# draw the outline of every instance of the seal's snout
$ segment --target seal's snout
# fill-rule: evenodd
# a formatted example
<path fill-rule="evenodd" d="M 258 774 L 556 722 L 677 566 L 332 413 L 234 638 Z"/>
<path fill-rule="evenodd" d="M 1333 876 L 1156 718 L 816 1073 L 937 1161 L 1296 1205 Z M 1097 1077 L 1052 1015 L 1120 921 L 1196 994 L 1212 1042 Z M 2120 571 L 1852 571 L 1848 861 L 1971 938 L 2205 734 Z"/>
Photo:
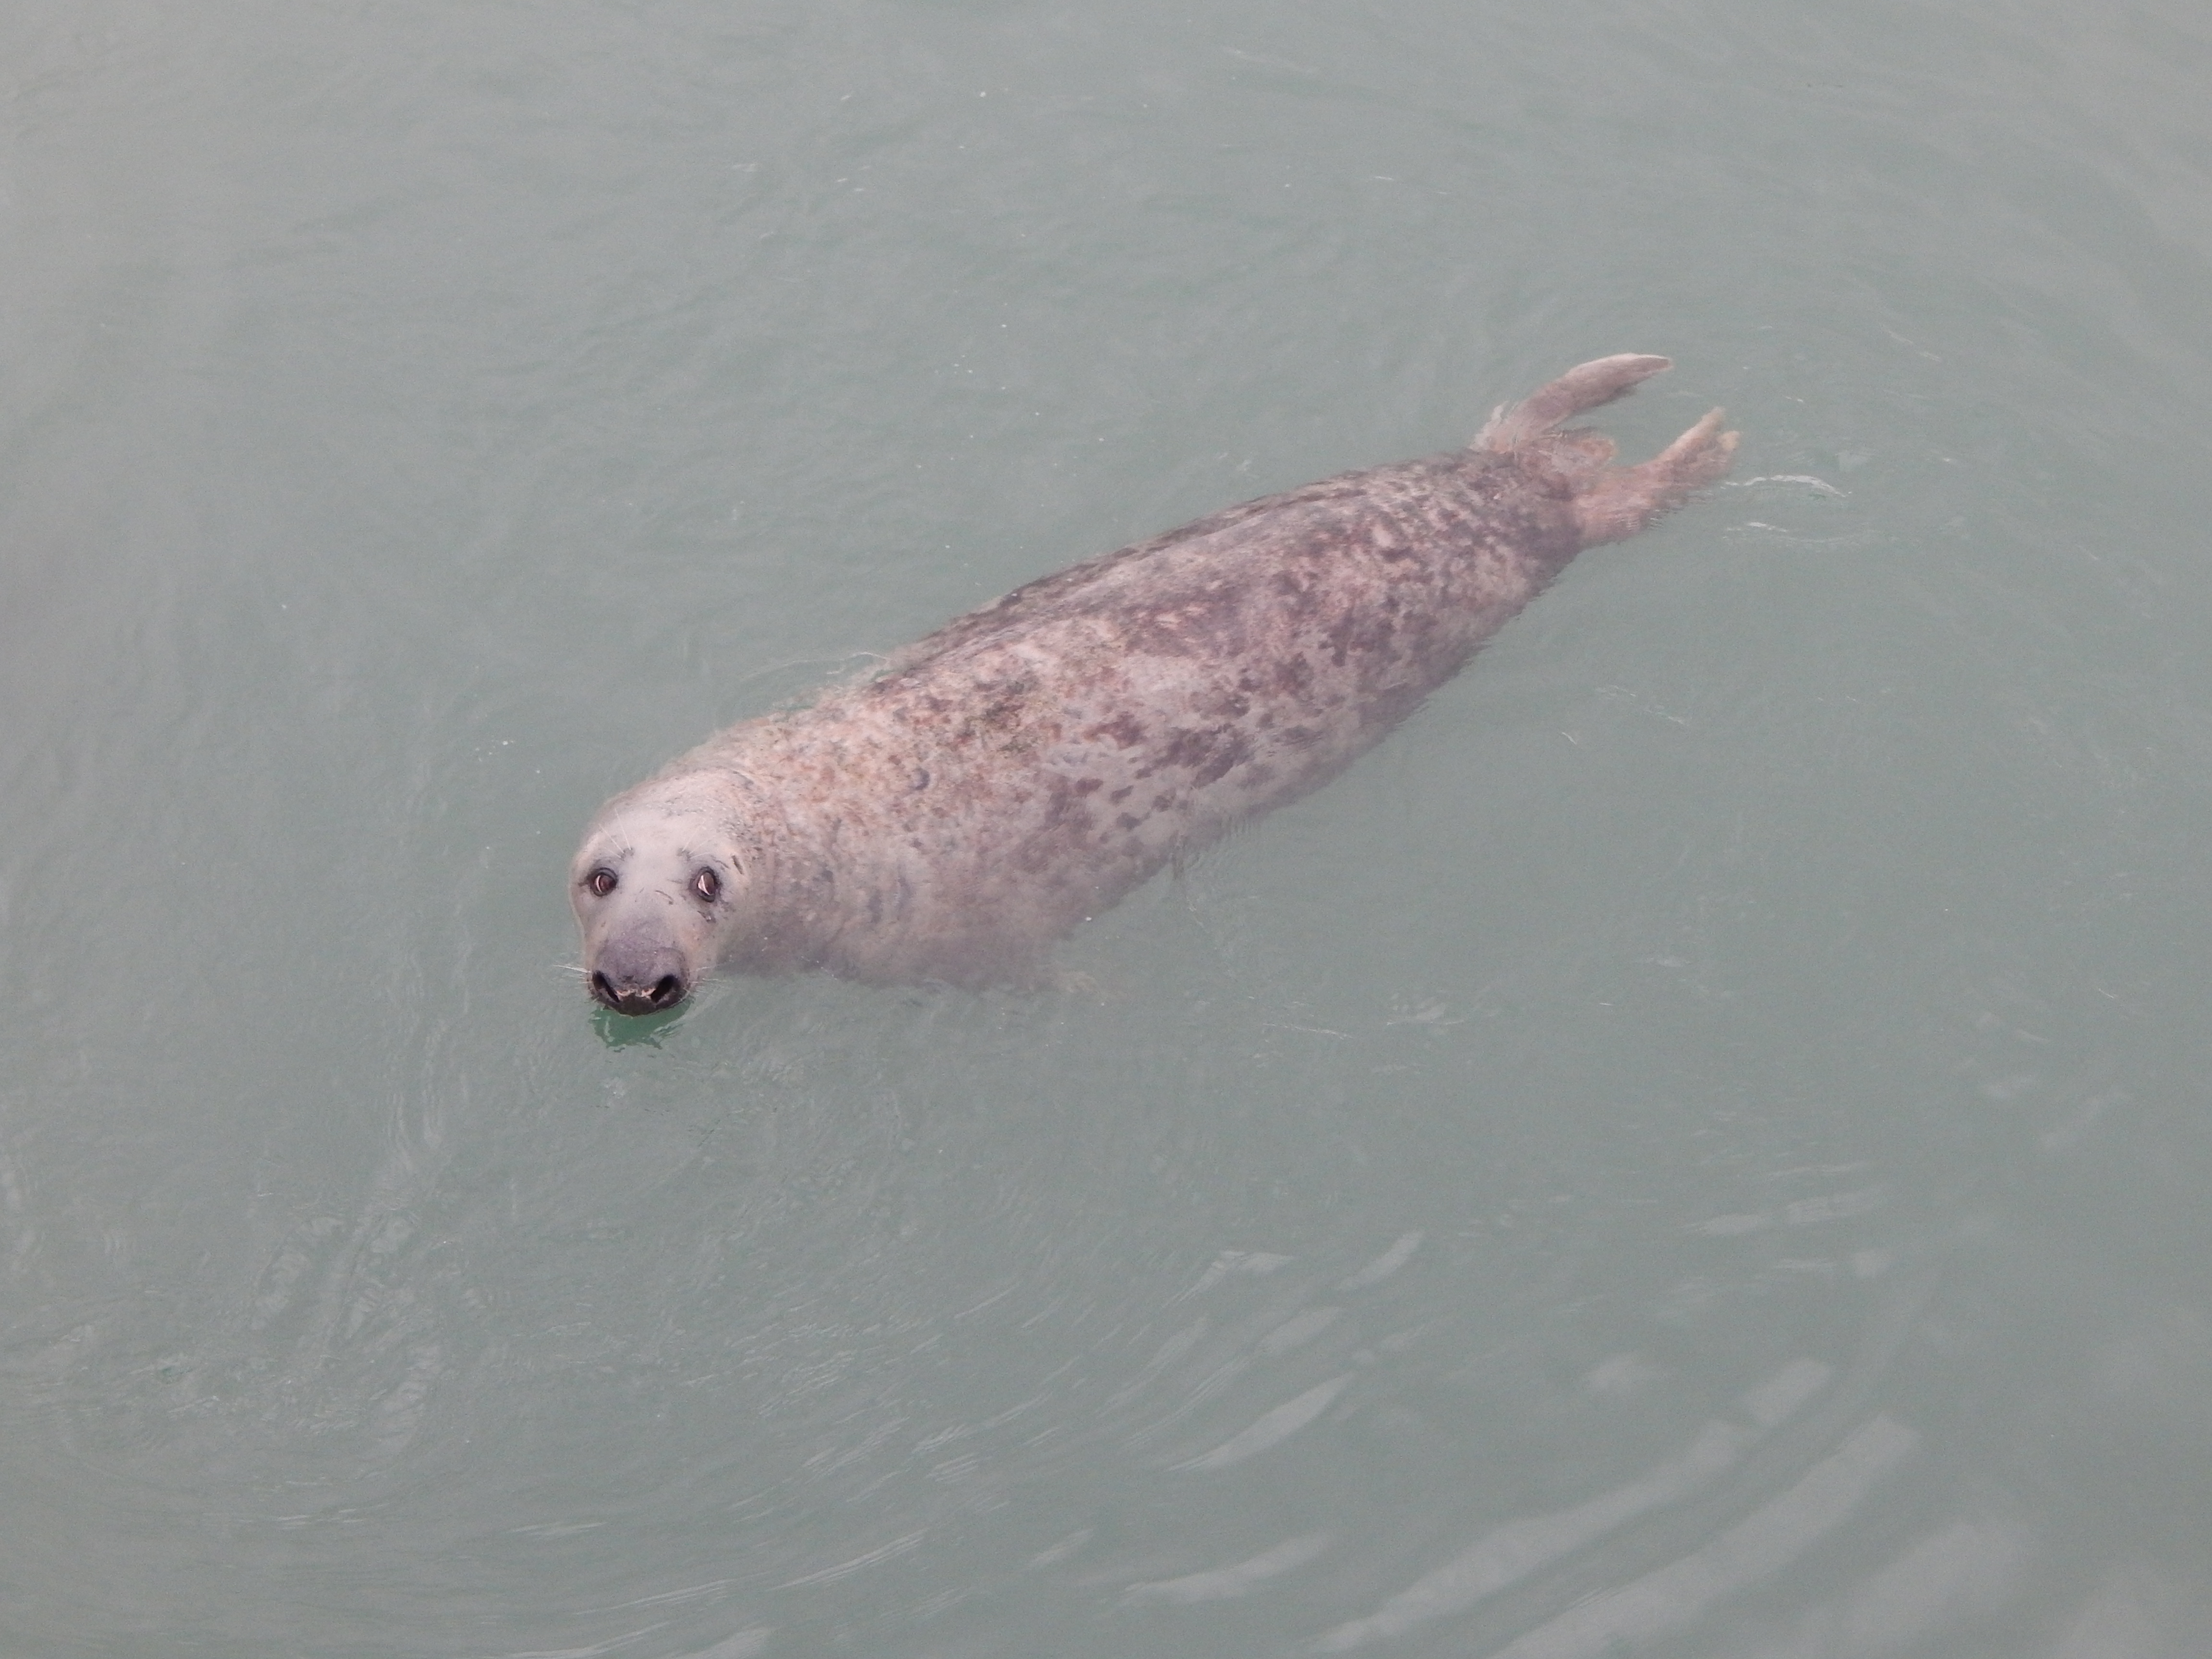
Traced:
<path fill-rule="evenodd" d="M 588 977 L 594 998 L 611 1010 L 635 1017 L 665 1011 L 682 1001 L 689 991 L 683 958 L 672 946 L 642 944 L 613 945 L 601 952 L 599 963 Z"/>

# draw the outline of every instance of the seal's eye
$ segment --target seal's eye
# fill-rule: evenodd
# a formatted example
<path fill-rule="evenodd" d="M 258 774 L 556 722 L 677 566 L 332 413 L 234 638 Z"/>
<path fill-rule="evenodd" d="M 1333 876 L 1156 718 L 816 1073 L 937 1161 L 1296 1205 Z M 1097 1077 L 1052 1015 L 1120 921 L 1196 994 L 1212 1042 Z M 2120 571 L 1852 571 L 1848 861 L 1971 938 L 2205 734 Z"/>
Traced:
<path fill-rule="evenodd" d="M 702 901 L 710 903 L 715 901 L 720 890 L 720 880 L 715 871 L 709 867 L 702 867 L 695 874 L 690 884 L 692 891 Z"/>
<path fill-rule="evenodd" d="M 614 890 L 618 884 L 618 878 L 614 872 L 603 866 L 592 870 L 585 878 L 585 885 L 595 896 L 605 897 Z"/>

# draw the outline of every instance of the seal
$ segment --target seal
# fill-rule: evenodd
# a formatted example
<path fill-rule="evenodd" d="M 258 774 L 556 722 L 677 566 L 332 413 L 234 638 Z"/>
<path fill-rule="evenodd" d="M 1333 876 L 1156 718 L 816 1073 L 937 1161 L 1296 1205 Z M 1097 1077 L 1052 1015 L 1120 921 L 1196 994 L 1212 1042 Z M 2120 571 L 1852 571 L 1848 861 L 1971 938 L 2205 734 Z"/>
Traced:
<path fill-rule="evenodd" d="M 1671 366 L 1665 357 L 1623 354 L 1582 364 L 1516 405 L 1499 407 L 1468 448 L 1341 476 L 1245 504 L 1024 586 L 899 652 L 869 678 L 832 688 L 811 705 L 732 726 L 599 810 L 573 863 L 571 888 L 589 990 L 606 1007 L 630 1016 L 672 1008 L 717 964 L 759 973 L 820 970 L 878 984 L 939 981 L 969 988 L 1038 983 L 1055 941 L 1177 858 L 1328 780 L 1397 724 L 1587 546 L 1626 538 L 1727 472 L 1736 441 L 1715 409 L 1649 462 L 1615 467 L 1608 439 L 1561 424 Z"/>

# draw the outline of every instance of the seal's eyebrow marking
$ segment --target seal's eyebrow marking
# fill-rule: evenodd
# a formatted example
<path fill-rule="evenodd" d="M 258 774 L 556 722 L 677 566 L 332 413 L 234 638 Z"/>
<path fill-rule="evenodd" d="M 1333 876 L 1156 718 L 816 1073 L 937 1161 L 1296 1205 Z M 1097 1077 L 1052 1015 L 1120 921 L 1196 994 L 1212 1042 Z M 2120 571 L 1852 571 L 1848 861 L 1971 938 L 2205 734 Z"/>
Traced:
<path fill-rule="evenodd" d="M 1565 423 L 1670 367 L 1663 357 L 1625 353 L 1582 364 L 1516 404 L 1499 405 L 1467 449 L 1341 475 L 1228 509 L 1025 585 L 878 661 L 812 702 L 732 726 L 601 809 L 579 854 L 612 840 L 622 884 L 580 919 L 588 983 L 607 1006 L 631 1014 L 672 1007 L 717 963 L 763 972 L 823 969 L 875 982 L 1038 983 L 1057 938 L 1233 826 L 1325 783 L 1413 710 L 1583 548 L 1630 536 L 1728 473 L 1737 440 L 1714 410 L 1649 462 L 1619 467 L 1609 439 Z M 706 867 L 733 872 L 711 906 L 678 902 Z"/>

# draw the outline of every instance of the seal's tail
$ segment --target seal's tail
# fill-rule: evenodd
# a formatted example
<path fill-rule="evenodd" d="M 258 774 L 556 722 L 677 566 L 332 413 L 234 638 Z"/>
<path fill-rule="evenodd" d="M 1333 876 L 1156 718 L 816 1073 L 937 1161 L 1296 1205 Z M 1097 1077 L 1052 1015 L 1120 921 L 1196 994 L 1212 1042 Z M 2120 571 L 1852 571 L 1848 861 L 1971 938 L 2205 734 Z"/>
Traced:
<path fill-rule="evenodd" d="M 1584 362 L 1516 404 L 1498 407 L 1473 442 L 1474 449 L 1533 459 L 1568 482 L 1584 546 L 1626 538 L 1681 503 L 1695 490 L 1727 475 L 1740 434 L 1720 430 L 1724 412 L 1716 408 L 1650 461 L 1630 468 L 1609 467 L 1614 447 L 1601 434 L 1585 430 L 1559 431 L 1561 422 L 1627 394 L 1639 382 L 1673 366 L 1664 356 L 1624 354 Z"/>

